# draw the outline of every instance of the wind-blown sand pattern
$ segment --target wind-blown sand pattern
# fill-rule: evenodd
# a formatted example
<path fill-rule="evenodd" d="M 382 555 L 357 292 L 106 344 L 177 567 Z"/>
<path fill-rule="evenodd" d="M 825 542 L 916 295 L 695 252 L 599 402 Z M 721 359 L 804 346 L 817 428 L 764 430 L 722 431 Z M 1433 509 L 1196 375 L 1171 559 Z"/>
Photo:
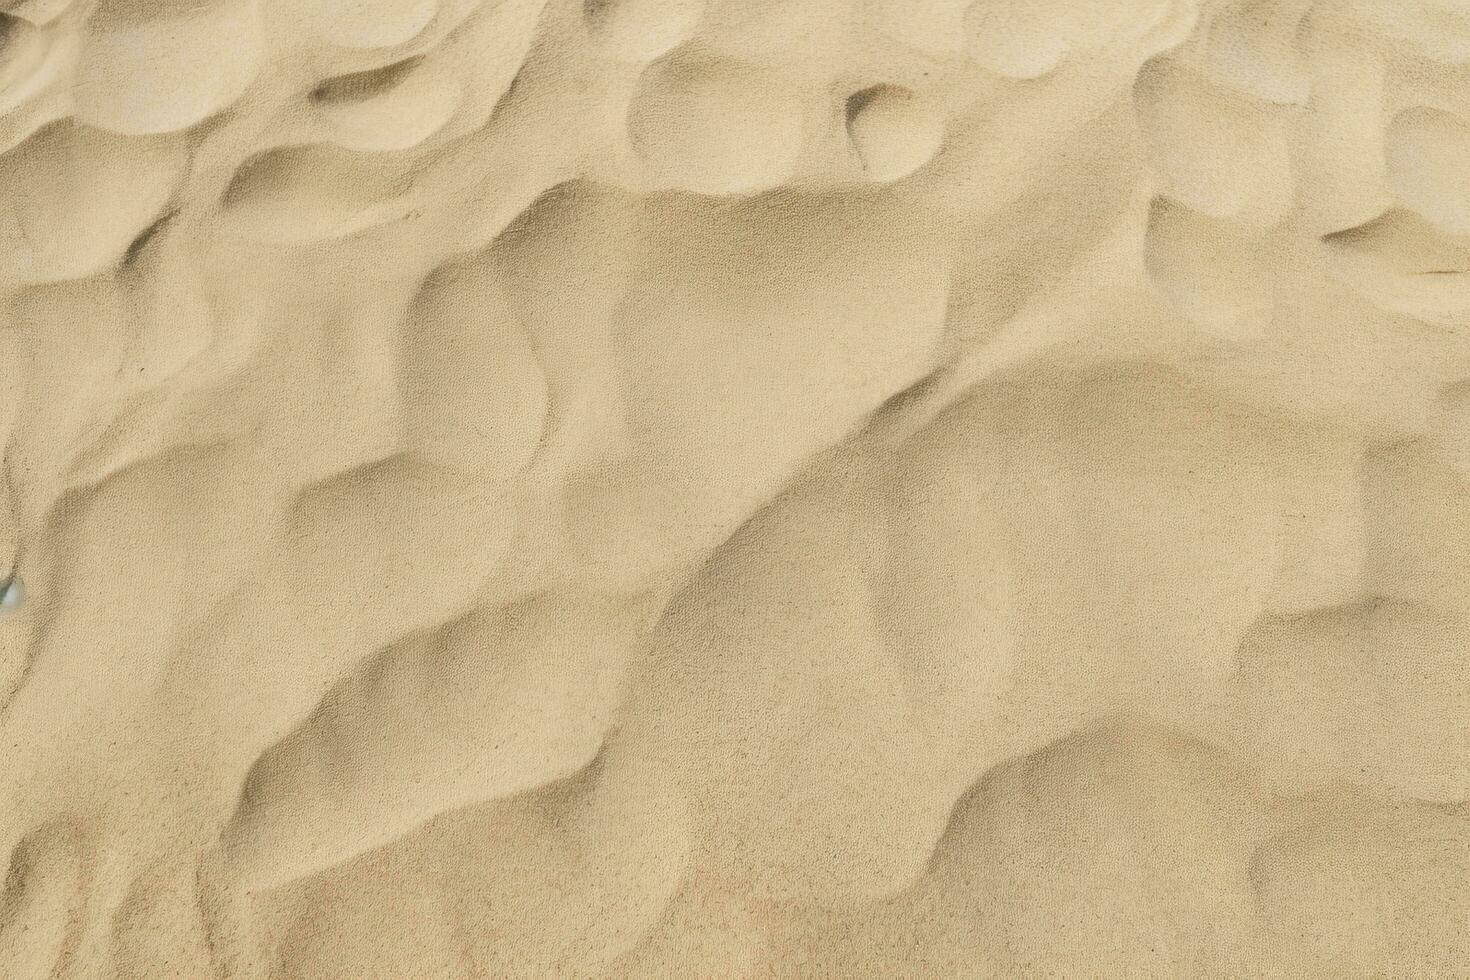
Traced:
<path fill-rule="evenodd" d="M 891 976 L 1470 976 L 1470 3 L 1453 0 L 4 0 L 0 9 L 0 876 L 0 978 L 271 978 Z"/>

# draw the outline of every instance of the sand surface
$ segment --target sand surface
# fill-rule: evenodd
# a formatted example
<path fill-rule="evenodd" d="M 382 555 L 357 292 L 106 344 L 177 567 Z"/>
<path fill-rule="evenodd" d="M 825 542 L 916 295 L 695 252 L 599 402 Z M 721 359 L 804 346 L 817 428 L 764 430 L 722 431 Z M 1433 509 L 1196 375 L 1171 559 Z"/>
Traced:
<path fill-rule="evenodd" d="M 1470 3 L 1465 0 L 0 0 L 0 978 L 1470 976 Z"/>

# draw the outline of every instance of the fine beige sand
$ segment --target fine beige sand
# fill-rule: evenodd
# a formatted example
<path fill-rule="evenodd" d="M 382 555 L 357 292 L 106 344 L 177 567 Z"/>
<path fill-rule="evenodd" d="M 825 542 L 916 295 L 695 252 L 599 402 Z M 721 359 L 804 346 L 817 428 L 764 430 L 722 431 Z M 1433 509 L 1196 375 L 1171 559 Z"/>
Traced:
<path fill-rule="evenodd" d="M 0 0 L 0 978 L 879 977 L 1470 977 L 1470 0 Z"/>

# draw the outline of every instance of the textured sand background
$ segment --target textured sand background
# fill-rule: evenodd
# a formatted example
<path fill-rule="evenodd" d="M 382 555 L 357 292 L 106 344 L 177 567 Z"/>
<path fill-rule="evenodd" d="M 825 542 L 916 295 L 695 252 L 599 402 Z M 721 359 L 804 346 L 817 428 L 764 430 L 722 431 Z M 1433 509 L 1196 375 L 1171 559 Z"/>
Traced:
<path fill-rule="evenodd" d="M 1470 2 L 1439 0 L 8 0 L 0 3 L 0 582 L 0 977 L 1071 976 L 1470 976 Z"/>

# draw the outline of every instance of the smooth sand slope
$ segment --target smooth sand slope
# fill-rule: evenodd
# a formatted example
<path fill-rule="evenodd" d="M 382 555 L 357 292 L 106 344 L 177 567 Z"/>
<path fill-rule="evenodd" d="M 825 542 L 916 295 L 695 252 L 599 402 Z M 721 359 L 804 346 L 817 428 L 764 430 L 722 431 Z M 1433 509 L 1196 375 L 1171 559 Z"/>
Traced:
<path fill-rule="evenodd" d="M 2 0 L 0 31 L 0 978 L 1470 976 L 1470 2 L 1437 0 Z"/>

